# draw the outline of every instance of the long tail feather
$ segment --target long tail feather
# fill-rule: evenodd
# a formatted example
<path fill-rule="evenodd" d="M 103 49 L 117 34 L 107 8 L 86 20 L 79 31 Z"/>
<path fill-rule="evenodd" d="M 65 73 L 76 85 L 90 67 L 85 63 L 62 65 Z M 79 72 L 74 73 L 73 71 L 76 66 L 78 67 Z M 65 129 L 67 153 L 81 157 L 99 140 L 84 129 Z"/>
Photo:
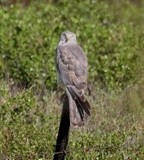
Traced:
<path fill-rule="evenodd" d="M 72 96 L 72 98 L 76 101 L 77 105 L 78 103 L 80 107 L 78 108 L 82 108 L 79 110 L 84 110 L 90 117 L 90 105 L 86 98 L 81 94 L 80 93 L 79 94 L 77 90 L 70 86 L 67 87 Z"/>
<path fill-rule="evenodd" d="M 82 122 L 83 124 L 84 122 L 87 118 L 89 115 L 90 117 L 90 105 L 89 103 L 84 96 L 80 93 L 79 93 L 77 89 L 72 86 L 67 86 L 67 88 L 72 97 L 72 98 L 74 101 L 76 105 L 74 106 L 77 107 L 78 113 Z"/>

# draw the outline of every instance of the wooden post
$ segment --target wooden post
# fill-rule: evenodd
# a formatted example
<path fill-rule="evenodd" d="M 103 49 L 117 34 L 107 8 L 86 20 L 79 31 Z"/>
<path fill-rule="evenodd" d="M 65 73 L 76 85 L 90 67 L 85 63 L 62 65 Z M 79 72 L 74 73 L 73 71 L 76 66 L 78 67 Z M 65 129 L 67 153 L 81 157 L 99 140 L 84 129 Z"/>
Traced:
<path fill-rule="evenodd" d="M 66 155 L 66 150 L 68 143 L 69 133 L 70 125 L 69 110 L 69 105 L 68 98 L 66 95 L 64 99 L 63 107 L 62 111 L 60 124 L 57 138 L 56 146 L 53 160 L 64 160 Z"/>

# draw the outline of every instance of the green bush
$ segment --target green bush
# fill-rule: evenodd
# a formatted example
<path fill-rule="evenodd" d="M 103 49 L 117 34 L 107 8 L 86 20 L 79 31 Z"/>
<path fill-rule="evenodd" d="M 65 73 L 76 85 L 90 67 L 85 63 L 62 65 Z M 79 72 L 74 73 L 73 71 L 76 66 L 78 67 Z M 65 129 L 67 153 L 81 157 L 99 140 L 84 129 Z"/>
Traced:
<path fill-rule="evenodd" d="M 16 159 L 38 159 L 38 157 L 46 157 L 46 159 L 51 159 L 53 152 L 55 141 L 55 134 L 53 134 L 56 129 L 58 120 L 55 114 L 51 114 L 55 112 L 53 105 L 55 99 L 48 100 L 49 104 L 46 109 L 42 102 L 38 101 L 38 97 L 34 95 L 32 89 L 25 90 L 19 91 L 17 87 L 14 92 L 9 85 L 2 81 L 0 83 L 2 86 L 0 89 L 0 129 L 1 127 L 0 134 L 0 159 L 11 159 L 9 160 Z"/>
<path fill-rule="evenodd" d="M 92 107 L 91 114 L 87 125 L 83 128 L 75 129 L 71 128 L 69 136 L 69 144 L 66 157 L 69 160 L 73 159 L 75 160 L 80 159 L 88 160 L 86 159 L 110 160 L 108 159 L 114 160 L 129 159 L 140 160 L 144 159 L 144 149 L 143 120 L 144 111 L 143 98 L 144 96 L 143 87 L 136 85 L 124 91 L 120 95 L 108 94 L 100 89 L 96 94 L 96 101 L 92 98 L 89 99 Z M 32 88 L 28 89 L 19 90 L 19 88 L 12 89 L 12 86 L 3 81 L 0 81 L 0 155 L 0 159 L 19 160 L 51 160 L 54 153 L 54 147 L 56 140 L 60 118 L 61 108 L 59 102 L 58 104 L 57 96 L 53 91 L 52 94 L 46 94 L 44 98 L 40 100 L 38 96 L 34 95 Z"/>
<path fill-rule="evenodd" d="M 91 82 L 101 84 L 102 87 L 115 89 L 118 88 L 123 88 L 129 84 L 134 80 L 135 71 L 137 60 L 141 54 L 144 38 L 144 33 L 142 30 L 142 8 L 138 8 L 130 3 L 128 2 L 122 2 L 120 6 L 113 6 L 103 2 L 91 1 L 87 0 L 83 2 L 75 1 L 70 3 L 66 0 L 64 1 L 59 1 L 57 5 L 44 3 L 38 4 L 32 4 L 26 8 L 22 8 L 21 6 L 1 7 L 0 10 L 0 61 L 1 77 L 9 77 L 14 79 L 14 81 L 27 87 L 37 84 L 41 86 L 45 85 L 47 88 L 52 89 L 56 87 L 56 77 L 54 59 L 55 55 L 55 51 L 61 32 L 68 30 L 75 32 L 77 35 L 79 43 L 87 54 L 89 62 L 89 69 L 90 73 L 89 75 Z"/>

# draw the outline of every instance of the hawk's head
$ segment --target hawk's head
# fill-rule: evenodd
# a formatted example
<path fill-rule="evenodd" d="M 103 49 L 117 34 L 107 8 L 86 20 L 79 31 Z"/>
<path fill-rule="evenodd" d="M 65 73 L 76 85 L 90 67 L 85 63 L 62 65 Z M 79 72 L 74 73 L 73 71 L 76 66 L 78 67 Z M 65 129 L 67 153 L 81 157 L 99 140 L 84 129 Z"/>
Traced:
<path fill-rule="evenodd" d="M 72 32 L 68 31 L 66 31 L 62 33 L 60 37 L 60 43 L 59 41 L 60 46 L 61 44 L 70 43 L 77 43 L 76 39 L 76 35 Z"/>

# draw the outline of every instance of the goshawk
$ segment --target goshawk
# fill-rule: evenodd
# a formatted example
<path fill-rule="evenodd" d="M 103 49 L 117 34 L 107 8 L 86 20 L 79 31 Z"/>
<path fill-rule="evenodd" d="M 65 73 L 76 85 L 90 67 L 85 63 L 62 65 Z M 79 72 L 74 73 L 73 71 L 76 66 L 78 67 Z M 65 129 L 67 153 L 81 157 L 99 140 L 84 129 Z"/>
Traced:
<path fill-rule="evenodd" d="M 85 99 L 84 93 L 87 87 L 87 80 L 88 64 L 87 59 L 82 49 L 77 43 L 76 36 L 73 32 L 66 31 L 61 34 L 59 43 L 56 50 L 56 65 L 58 76 L 58 81 L 59 83 L 66 92 L 69 102 L 69 108 L 70 122 L 72 126 L 78 127 L 83 126 L 87 118 L 90 114 L 90 105 L 86 98 Z"/>

